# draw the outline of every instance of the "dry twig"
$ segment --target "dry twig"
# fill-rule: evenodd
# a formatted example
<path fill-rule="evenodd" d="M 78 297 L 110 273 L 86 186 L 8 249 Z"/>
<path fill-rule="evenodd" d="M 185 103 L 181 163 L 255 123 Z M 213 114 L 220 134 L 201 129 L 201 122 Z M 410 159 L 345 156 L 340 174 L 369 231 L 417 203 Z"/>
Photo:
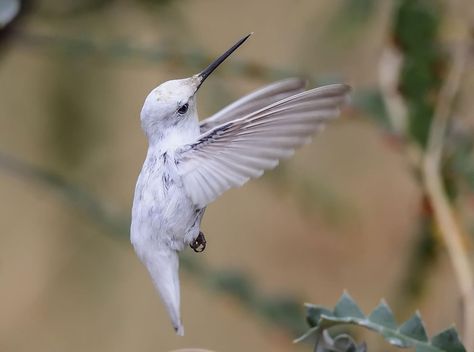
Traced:
<path fill-rule="evenodd" d="M 460 88 L 469 56 L 470 38 L 469 31 L 466 29 L 466 34 L 460 41 L 454 53 L 450 70 L 446 80 L 441 89 L 430 130 L 428 143 L 423 162 L 423 178 L 426 191 L 434 212 L 435 217 L 440 233 L 448 252 L 460 289 L 464 309 L 463 320 L 464 342 L 468 351 L 474 351 L 474 279 L 469 259 L 469 254 L 464 243 L 463 234 L 457 221 L 444 187 L 440 170 L 443 145 L 447 127 L 452 110 L 453 102 Z"/>

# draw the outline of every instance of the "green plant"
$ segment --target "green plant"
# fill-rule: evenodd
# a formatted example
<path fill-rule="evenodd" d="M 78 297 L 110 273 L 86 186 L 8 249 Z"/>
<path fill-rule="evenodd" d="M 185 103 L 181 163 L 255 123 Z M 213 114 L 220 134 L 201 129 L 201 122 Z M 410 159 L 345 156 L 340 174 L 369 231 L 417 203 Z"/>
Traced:
<path fill-rule="evenodd" d="M 425 329 L 424 324 L 419 313 L 415 313 L 410 319 L 398 326 L 390 308 L 384 300 L 367 316 L 365 315 L 346 291 L 341 297 L 333 309 L 311 304 L 306 304 L 306 315 L 310 329 L 295 342 L 299 342 L 310 338 L 314 338 L 314 351 L 321 352 L 360 352 L 368 350 L 365 343 L 358 345 L 348 333 L 337 333 L 332 337 L 329 332 L 331 328 L 347 325 L 353 325 L 371 330 L 381 335 L 391 345 L 402 348 L 414 348 L 418 352 L 465 352 L 466 350 L 459 338 L 457 331 L 454 327 L 446 329 L 429 339 Z"/>

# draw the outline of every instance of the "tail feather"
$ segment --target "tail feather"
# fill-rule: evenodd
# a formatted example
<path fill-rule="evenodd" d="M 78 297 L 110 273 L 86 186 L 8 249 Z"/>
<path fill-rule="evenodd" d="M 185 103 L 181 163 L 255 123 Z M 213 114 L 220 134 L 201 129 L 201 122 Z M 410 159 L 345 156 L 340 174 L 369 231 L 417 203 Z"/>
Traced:
<path fill-rule="evenodd" d="M 184 335 L 184 328 L 181 321 L 180 314 L 180 296 L 179 273 L 179 261 L 177 252 L 172 250 L 166 250 L 164 251 L 156 251 L 147 256 L 145 264 L 152 278 L 155 287 L 159 293 L 166 307 L 177 335 L 182 336 Z"/>

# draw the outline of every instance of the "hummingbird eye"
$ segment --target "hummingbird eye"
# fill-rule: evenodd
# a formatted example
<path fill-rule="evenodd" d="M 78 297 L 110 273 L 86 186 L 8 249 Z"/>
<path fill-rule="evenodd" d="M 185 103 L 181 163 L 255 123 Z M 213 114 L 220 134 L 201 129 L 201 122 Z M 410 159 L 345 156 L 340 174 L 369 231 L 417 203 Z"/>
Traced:
<path fill-rule="evenodd" d="M 178 114 L 182 115 L 186 113 L 188 110 L 188 103 L 186 103 L 183 105 L 177 110 Z"/>

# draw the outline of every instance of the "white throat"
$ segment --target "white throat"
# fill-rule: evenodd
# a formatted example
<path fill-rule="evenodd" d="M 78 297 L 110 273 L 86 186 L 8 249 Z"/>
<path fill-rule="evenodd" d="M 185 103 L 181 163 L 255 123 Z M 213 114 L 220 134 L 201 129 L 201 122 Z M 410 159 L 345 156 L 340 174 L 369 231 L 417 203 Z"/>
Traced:
<path fill-rule="evenodd" d="M 149 141 L 149 148 L 161 151 L 167 151 L 174 150 L 184 145 L 195 142 L 200 133 L 198 118 L 196 117 L 188 117 L 181 120 L 172 126 L 168 126 L 148 137 Z"/>

